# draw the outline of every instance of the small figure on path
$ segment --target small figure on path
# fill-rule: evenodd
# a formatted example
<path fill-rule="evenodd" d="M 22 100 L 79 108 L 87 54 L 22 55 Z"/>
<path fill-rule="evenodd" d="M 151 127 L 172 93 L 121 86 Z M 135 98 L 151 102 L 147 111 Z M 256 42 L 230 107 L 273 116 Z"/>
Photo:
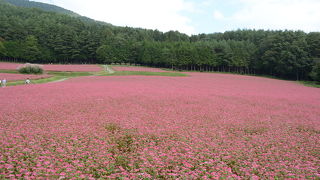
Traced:
<path fill-rule="evenodd" d="M 27 78 L 25 82 L 25 84 L 30 84 L 31 82 L 29 78 Z"/>
<path fill-rule="evenodd" d="M 1 82 L 1 86 L 4 87 L 6 87 L 6 81 L 7 83 L 6 79 L 3 79 Z"/>

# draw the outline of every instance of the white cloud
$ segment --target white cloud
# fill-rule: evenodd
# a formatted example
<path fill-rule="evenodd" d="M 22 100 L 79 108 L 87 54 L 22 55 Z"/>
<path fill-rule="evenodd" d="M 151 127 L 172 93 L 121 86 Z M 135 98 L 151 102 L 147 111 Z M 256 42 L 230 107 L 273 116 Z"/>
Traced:
<path fill-rule="evenodd" d="M 243 6 L 239 11 L 234 13 L 229 19 L 230 22 L 234 22 L 238 28 L 244 28 L 267 29 L 276 29 L 303 30 L 307 32 L 320 30 L 320 0 L 236 0 Z"/>
<path fill-rule="evenodd" d="M 134 0 L 136 1 L 130 0 L 76 0 L 38 0 L 40 1 L 54 4 L 73 11 L 79 14 L 98 20 L 107 22 L 115 25 L 122 26 L 138 27 L 150 29 L 157 29 L 161 31 L 177 30 L 187 34 L 195 34 L 195 29 L 191 24 L 190 26 L 191 20 L 187 17 L 182 15 L 181 12 L 190 12 L 194 11 L 194 5 L 184 0 Z"/>
<path fill-rule="evenodd" d="M 206 32 L 209 33 L 219 31 L 233 30 L 246 28 L 255 29 L 271 29 L 276 30 L 280 29 L 299 30 L 303 30 L 307 32 L 314 31 L 320 31 L 320 0 L 89 0 L 36 0 L 55 4 L 80 14 L 98 20 L 107 22 L 115 25 L 122 26 L 138 27 L 150 29 L 157 29 L 161 31 L 177 30 L 187 34 L 193 34 Z"/>
<path fill-rule="evenodd" d="M 220 11 L 216 10 L 215 10 L 213 14 L 213 17 L 218 20 L 220 20 L 224 18 L 224 16 Z"/>

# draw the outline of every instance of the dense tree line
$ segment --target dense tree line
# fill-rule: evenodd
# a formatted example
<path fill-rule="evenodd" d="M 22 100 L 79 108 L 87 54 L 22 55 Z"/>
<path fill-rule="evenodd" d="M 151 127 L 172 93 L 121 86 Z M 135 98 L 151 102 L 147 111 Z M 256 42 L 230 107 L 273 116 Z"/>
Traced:
<path fill-rule="evenodd" d="M 247 74 L 264 74 L 289 79 L 299 79 L 307 80 L 312 79 L 320 81 L 320 32 L 305 33 L 301 31 L 280 31 L 246 30 L 229 31 L 224 33 L 202 34 L 190 36 L 176 31 L 171 31 L 164 33 L 157 30 L 112 26 L 112 25 L 57 12 L 48 12 L 38 9 L 32 8 L 18 7 L 0 0 L 0 58 L 9 61 L 24 61 L 42 63 L 127 63 L 186 70 L 233 72 Z"/>

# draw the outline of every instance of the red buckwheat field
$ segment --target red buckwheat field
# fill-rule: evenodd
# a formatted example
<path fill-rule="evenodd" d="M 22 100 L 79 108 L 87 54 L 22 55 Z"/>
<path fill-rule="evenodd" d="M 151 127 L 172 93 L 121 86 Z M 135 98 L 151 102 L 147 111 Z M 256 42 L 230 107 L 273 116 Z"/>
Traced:
<path fill-rule="evenodd" d="M 42 84 L 33 84 L 26 86 L 12 86 L 0 88 L 0 179 L 112 179 L 116 178 L 131 179 L 260 179 L 320 179 L 320 89 L 308 87 L 292 82 L 258 77 L 210 73 L 188 73 L 188 77 L 130 76 L 93 76 L 73 78 L 62 82 Z"/>

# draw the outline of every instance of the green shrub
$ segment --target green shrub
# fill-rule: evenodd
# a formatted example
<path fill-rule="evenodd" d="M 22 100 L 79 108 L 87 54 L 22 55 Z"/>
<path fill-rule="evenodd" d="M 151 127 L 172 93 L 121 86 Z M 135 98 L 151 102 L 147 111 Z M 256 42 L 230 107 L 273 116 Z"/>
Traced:
<path fill-rule="evenodd" d="M 118 124 L 112 123 L 108 123 L 110 124 L 105 125 L 105 129 L 113 134 L 115 134 L 115 133 L 120 131 L 121 129 L 121 128 Z"/>
<path fill-rule="evenodd" d="M 18 71 L 23 74 L 41 74 L 43 73 L 43 69 L 38 65 L 34 64 L 30 64 L 28 63 L 18 68 Z"/>

